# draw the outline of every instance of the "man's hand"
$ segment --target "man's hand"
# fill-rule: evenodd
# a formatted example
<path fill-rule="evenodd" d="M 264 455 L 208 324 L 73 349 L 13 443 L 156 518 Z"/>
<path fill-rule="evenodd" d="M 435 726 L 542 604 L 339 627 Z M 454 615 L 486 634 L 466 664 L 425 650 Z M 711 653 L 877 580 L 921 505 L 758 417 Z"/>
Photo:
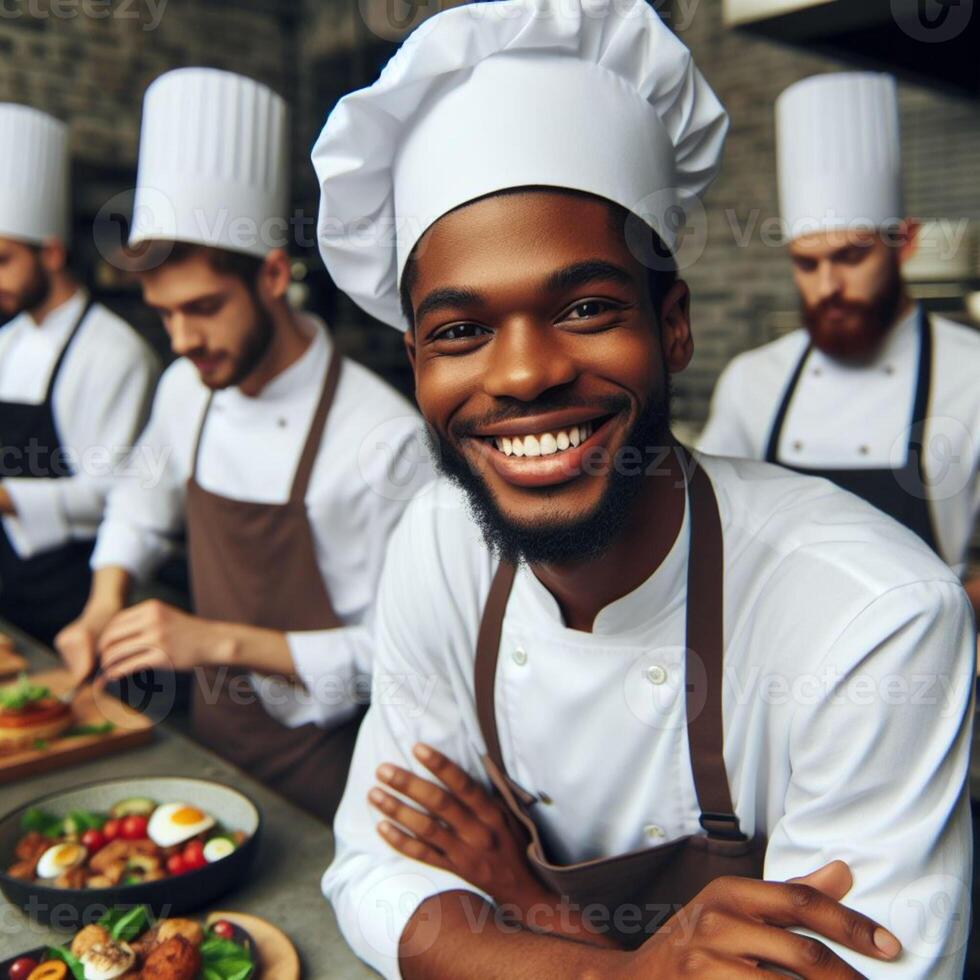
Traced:
<path fill-rule="evenodd" d="M 380 781 L 418 806 L 408 805 L 392 793 L 375 786 L 369 793 L 369 802 L 389 818 L 379 824 L 378 831 L 388 844 L 407 857 L 452 872 L 491 896 L 498 905 L 513 905 L 526 914 L 533 906 L 544 904 L 551 909 L 560 903 L 560 898 L 546 888 L 532 873 L 524 852 L 525 844 L 511 828 L 502 806 L 462 769 L 436 750 L 421 744 L 414 747 L 413 754 L 441 783 L 430 782 L 394 765 L 386 764 L 379 767 L 377 775 Z"/>
<path fill-rule="evenodd" d="M 174 671 L 188 671 L 198 666 L 214 662 L 224 640 L 218 624 L 187 613 L 157 600 L 148 600 L 117 613 L 101 633 L 98 643 L 101 671 L 99 684 L 103 685 L 143 670 L 160 669 Z"/>
<path fill-rule="evenodd" d="M 886 962 L 897 958 L 902 946 L 893 935 L 867 917 L 840 904 L 836 896 L 842 897 L 851 887 L 851 875 L 845 863 L 837 861 L 808 876 L 785 883 L 768 882 L 732 877 L 719 878 L 704 889 L 627 960 L 615 977 L 697 976 L 707 978 L 734 978 L 759 976 L 759 966 L 781 967 L 807 980 L 859 980 L 863 976 L 818 939 L 799 935 L 791 929 L 805 929 L 866 956 Z"/>
<path fill-rule="evenodd" d="M 100 636 L 108 623 L 117 610 L 112 608 L 91 608 L 87 607 L 77 619 L 63 628 L 56 636 L 54 642 L 55 648 L 61 656 L 73 679 L 77 684 L 90 675 L 96 667 L 98 656 L 97 647 Z"/>

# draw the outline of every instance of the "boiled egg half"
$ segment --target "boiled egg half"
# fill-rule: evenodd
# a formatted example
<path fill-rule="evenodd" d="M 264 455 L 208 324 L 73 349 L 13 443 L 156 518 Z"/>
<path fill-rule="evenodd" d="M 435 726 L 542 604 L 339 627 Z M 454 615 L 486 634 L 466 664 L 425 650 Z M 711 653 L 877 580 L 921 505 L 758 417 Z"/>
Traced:
<path fill-rule="evenodd" d="M 215 824 L 215 819 L 197 808 L 189 804 L 177 802 L 161 805 L 154 810 L 147 825 L 147 834 L 151 841 L 160 847 L 170 847 L 179 844 L 212 828 Z"/>
<path fill-rule="evenodd" d="M 36 868 L 36 873 L 39 878 L 52 879 L 80 865 L 86 859 L 87 851 L 85 847 L 79 844 L 71 842 L 64 842 L 52 846 L 43 853 L 38 861 Z"/>
<path fill-rule="evenodd" d="M 135 952 L 126 942 L 112 942 L 114 943 L 93 944 L 80 959 L 84 969 L 85 980 L 112 980 L 128 972 L 135 962 Z"/>

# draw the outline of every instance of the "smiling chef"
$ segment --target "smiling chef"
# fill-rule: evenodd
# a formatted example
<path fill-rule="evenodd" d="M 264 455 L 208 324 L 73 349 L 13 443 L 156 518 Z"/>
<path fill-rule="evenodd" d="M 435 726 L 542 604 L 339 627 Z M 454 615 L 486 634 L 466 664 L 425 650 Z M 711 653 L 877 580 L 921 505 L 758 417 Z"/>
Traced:
<path fill-rule="evenodd" d="M 0 516 L 0 615 L 46 643 L 82 610 L 90 587 L 89 561 L 114 467 L 129 452 L 143 425 L 160 367 L 151 349 L 130 326 L 89 296 L 70 271 L 69 131 L 61 121 L 28 106 L 0 102 L 0 321 L 7 321 L 0 332 Z"/>
<path fill-rule="evenodd" d="M 98 663 L 107 682 L 146 668 L 196 669 L 193 730 L 207 745 L 327 820 L 340 797 L 361 712 L 358 677 L 370 673 L 369 621 L 387 538 L 408 495 L 389 473 L 416 452 L 418 419 L 409 403 L 375 376 L 341 357 L 321 319 L 292 311 L 285 298 L 291 269 L 284 245 L 287 207 L 287 106 L 273 91 L 247 78 L 211 69 L 188 68 L 168 73 L 150 85 L 145 100 L 131 246 L 139 253 L 144 300 L 160 314 L 178 359 L 164 374 L 142 445 L 168 461 L 161 478 L 149 488 L 134 478 L 112 492 L 93 558 L 95 580 L 86 611 L 59 638 L 59 649 L 78 676 Z M 152 600 L 125 609 L 132 581 L 146 576 L 166 553 L 171 538 L 186 527 L 195 615 Z"/>
<path fill-rule="evenodd" d="M 918 537 L 850 494 L 765 463 L 706 457 L 699 463 L 673 440 L 669 426 L 669 379 L 692 358 L 688 290 L 669 263 L 679 213 L 710 183 L 722 156 L 727 116 L 683 46 L 643 0 L 508 0 L 438 13 L 412 34 L 372 87 L 350 94 L 335 107 L 312 154 L 321 185 L 320 249 L 336 282 L 372 314 L 404 330 L 419 402 L 446 478 L 411 504 L 392 538 L 378 597 L 375 675 L 424 676 L 431 686 L 416 706 L 373 703 L 363 724 L 336 825 L 337 852 L 322 885 L 355 952 L 388 977 L 749 977 L 765 962 L 808 978 L 960 976 L 968 917 L 969 815 L 964 791 L 972 691 L 972 619 L 960 582 Z M 901 692 L 912 674 L 932 678 L 929 705 Z M 397 229 L 397 242 L 343 232 L 366 222 Z"/>
<path fill-rule="evenodd" d="M 828 479 L 865 499 L 910 528 L 963 577 L 980 502 L 980 333 L 933 314 L 911 298 L 901 268 L 915 252 L 918 225 L 904 217 L 896 81 L 889 75 L 859 72 L 815 76 L 791 86 L 777 101 L 779 190 L 795 284 L 800 294 L 804 328 L 734 359 L 720 378 L 700 448 L 706 452 L 763 459 Z M 980 579 L 966 583 L 975 609 L 980 611 Z"/>

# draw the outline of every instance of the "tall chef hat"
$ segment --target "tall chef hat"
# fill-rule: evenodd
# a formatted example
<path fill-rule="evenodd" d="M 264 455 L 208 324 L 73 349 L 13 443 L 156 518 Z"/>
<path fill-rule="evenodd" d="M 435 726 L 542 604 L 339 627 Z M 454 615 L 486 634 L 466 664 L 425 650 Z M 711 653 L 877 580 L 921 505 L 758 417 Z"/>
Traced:
<path fill-rule="evenodd" d="M 40 244 L 49 239 L 57 239 L 67 245 L 69 237 L 69 158 L 68 129 L 64 124 L 46 113 L 18 104 L 0 103 L 0 237 L 7 237 L 33 244 Z"/>
<path fill-rule="evenodd" d="M 130 246 L 157 239 L 193 243 L 265 257 L 272 249 L 285 246 L 287 238 L 288 168 L 287 156 L 288 112 L 285 101 L 264 85 L 243 76 L 208 68 L 183 68 L 163 74 L 150 85 L 144 97 L 137 180 Z"/>
<path fill-rule="evenodd" d="M 322 256 L 336 284 L 372 315 L 404 330 L 398 295 L 400 278 L 413 247 L 431 223 L 459 205 L 496 191 L 530 185 L 574 189 L 604 197 L 642 216 L 673 250 L 685 210 L 713 179 L 718 167 L 729 120 L 686 49 L 644 0 L 503 0 L 451 8 L 424 22 L 401 47 L 372 86 L 343 97 L 331 114 L 312 154 L 321 189 L 318 237 Z"/>
<path fill-rule="evenodd" d="M 851 228 L 882 228 L 900 220 L 904 214 L 902 197 L 900 131 L 895 78 L 885 73 L 856 72 L 819 75 L 794 84 L 781 95 L 776 104 L 779 184 L 782 218 L 790 239 L 815 232 Z"/>

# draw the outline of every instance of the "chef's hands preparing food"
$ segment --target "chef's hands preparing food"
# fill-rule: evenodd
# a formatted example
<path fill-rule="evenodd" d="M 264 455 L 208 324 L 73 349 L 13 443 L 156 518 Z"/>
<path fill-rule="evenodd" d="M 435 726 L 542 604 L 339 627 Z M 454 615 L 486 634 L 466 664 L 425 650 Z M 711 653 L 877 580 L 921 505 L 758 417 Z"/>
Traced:
<path fill-rule="evenodd" d="M 586 925 L 576 911 L 565 908 L 562 915 L 541 915 L 563 906 L 561 897 L 545 887 L 533 873 L 525 856 L 526 842 L 519 829 L 513 826 L 501 804 L 465 771 L 430 746 L 419 744 L 412 749 L 415 757 L 439 782 L 431 782 L 390 763 L 379 767 L 377 778 L 395 794 L 375 786 L 369 793 L 370 803 L 388 818 L 380 823 L 377 831 L 391 847 L 408 857 L 456 874 L 492 897 L 499 907 L 507 906 L 516 911 L 528 928 L 542 928 L 545 920 L 552 932 L 567 931 L 577 939 L 601 945 L 614 945 L 612 941 Z M 409 799 L 415 806 L 404 803 L 396 794 Z"/>

